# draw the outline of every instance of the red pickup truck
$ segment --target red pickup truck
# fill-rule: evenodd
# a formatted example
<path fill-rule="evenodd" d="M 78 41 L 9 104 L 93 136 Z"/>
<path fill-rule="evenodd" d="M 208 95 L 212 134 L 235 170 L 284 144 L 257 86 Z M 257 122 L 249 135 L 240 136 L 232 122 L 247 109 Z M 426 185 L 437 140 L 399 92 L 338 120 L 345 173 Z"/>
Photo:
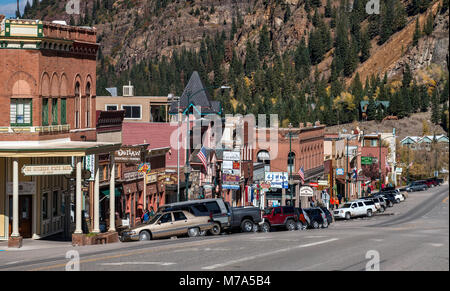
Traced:
<path fill-rule="evenodd" d="M 296 229 L 297 223 L 299 219 L 298 215 L 293 206 L 280 206 L 266 209 L 263 216 L 263 222 L 261 226 L 261 231 L 265 232 L 269 232 L 272 228 L 281 227 L 291 231 Z"/>

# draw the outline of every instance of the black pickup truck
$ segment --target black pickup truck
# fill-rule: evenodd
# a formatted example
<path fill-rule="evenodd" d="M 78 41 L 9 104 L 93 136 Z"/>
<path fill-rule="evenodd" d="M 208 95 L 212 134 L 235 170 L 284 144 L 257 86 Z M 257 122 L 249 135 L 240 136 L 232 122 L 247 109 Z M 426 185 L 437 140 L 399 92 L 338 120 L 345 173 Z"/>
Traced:
<path fill-rule="evenodd" d="M 236 230 L 238 229 L 242 232 L 248 232 L 257 231 L 259 223 L 262 221 L 261 214 L 261 210 L 257 207 L 231 207 L 227 202 L 226 205 L 229 210 L 231 215 L 231 221 L 230 225 L 232 230 Z"/>

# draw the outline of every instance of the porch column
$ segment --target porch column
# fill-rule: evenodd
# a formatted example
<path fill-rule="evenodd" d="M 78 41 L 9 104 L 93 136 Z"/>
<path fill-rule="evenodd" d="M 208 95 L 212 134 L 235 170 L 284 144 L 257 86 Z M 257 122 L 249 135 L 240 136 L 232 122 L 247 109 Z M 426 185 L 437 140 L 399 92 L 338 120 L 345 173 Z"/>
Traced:
<path fill-rule="evenodd" d="M 18 159 L 14 157 L 13 162 L 13 214 L 13 220 L 11 237 L 20 237 L 19 230 L 19 180 Z"/>
<path fill-rule="evenodd" d="M 99 178 L 100 172 L 99 174 L 98 160 L 98 156 L 96 153 L 95 158 L 95 172 L 94 193 L 94 226 L 93 233 L 100 233 L 100 228 L 99 221 L 100 223 L 99 210 Z M 110 195 L 112 195 L 111 192 Z"/>
<path fill-rule="evenodd" d="M 76 219 L 76 223 L 75 234 L 81 234 L 83 233 L 82 228 L 82 200 L 81 183 L 82 169 L 81 160 L 80 156 L 75 158 L 76 162 L 76 213 L 75 215 Z"/>
<path fill-rule="evenodd" d="M 114 152 L 110 153 L 110 164 L 111 162 L 110 169 L 110 198 L 109 196 L 110 202 L 110 223 L 109 230 L 110 232 L 114 232 L 116 231 L 115 226 L 115 161 Z"/>

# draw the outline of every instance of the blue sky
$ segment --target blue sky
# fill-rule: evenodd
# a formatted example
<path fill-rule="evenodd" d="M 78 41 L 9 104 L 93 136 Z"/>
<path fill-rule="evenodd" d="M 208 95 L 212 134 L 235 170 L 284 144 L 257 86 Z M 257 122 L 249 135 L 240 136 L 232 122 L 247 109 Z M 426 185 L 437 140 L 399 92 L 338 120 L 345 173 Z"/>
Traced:
<path fill-rule="evenodd" d="M 0 14 L 2 14 L 6 16 L 7 17 L 14 17 L 17 5 L 17 0 L 0 0 Z M 23 13 L 23 10 L 26 4 L 26 2 L 27 0 L 20 0 L 20 5 L 21 13 Z M 31 4 L 32 0 L 28 0 Z"/>

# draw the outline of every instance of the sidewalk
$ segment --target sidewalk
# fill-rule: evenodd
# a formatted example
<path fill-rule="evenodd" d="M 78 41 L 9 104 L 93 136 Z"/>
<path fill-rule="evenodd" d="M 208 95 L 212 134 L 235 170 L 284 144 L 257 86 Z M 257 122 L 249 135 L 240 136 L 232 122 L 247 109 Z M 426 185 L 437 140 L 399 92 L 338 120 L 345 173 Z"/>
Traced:
<path fill-rule="evenodd" d="M 8 241 L 0 241 L 0 252 L 3 251 L 26 251 L 30 250 L 47 249 L 64 247 L 68 247 L 72 246 L 71 242 L 69 241 L 61 241 L 43 240 L 23 239 L 23 243 L 21 248 L 8 248 Z"/>

